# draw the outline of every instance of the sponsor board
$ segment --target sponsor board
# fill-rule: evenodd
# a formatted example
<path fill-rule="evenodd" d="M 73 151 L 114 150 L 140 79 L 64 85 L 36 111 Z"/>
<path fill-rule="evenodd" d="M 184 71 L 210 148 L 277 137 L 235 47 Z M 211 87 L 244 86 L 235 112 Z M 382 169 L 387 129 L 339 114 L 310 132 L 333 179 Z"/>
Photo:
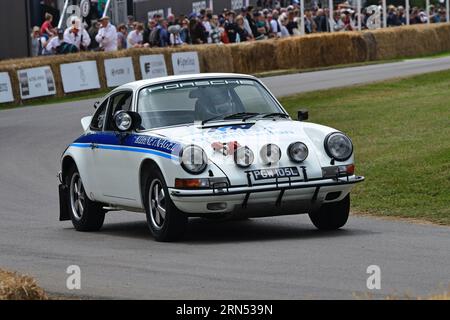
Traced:
<path fill-rule="evenodd" d="M 168 75 L 165 60 L 164 55 L 148 55 L 140 57 L 140 63 L 142 78 L 145 79 L 152 79 L 160 77 L 164 77 Z"/>
<path fill-rule="evenodd" d="M 60 65 L 60 68 L 64 92 L 67 93 L 82 91 L 87 90 L 98 89 L 102 86 L 100 86 L 96 61 L 86 61 L 84 62 L 80 62 Z"/>
<path fill-rule="evenodd" d="M 180 52 L 172 54 L 172 60 L 174 75 L 179 75 L 196 74 L 200 73 L 200 67 L 198 53 L 196 52 Z"/>
<path fill-rule="evenodd" d="M 39 97 L 52 95 L 56 94 L 56 90 L 55 83 L 52 71 L 49 66 L 44 66 L 44 67 L 25 69 L 17 71 L 19 82 L 21 98 L 24 100 Z"/>
<path fill-rule="evenodd" d="M 0 103 L 5 103 L 14 101 L 14 100 L 11 83 L 9 75 L 7 72 L 0 72 Z"/>
<path fill-rule="evenodd" d="M 132 57 L 126 57 L 124 58 L 110 59 L 106 59 L 104 62 L 107 84 L 108 87 L 115 87 L 120 86 L 127 83 L 135 81 L 135 75 L 132 61 Z"/>

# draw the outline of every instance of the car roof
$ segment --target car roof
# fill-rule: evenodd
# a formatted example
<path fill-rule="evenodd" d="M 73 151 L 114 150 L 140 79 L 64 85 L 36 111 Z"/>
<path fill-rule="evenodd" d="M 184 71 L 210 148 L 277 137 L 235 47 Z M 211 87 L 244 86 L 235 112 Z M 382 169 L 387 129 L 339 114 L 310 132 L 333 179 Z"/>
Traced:
<path fill-rule="evenodd" d="M 176 81 L 194 80 L 199 80 L 219 78 L 233 78 L 252 79 L 256 80 L 256 77 L 249 75 L 229 73 L 203 73 L 201 74 L 197 74 L 183 75 L 162 77 L 153 79 L 143 80 L 128 83 L 117 88 L 113 92 L 117 91 L 126 90 L 137 90 L 143 87 Z"/>

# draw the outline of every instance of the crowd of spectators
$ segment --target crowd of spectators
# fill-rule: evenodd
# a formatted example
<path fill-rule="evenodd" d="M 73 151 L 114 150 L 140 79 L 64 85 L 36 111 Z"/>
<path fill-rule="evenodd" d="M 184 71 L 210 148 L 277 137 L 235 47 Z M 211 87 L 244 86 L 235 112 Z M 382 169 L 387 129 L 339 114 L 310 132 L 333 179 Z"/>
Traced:
<path fill-rule="evenodd" d="M 78 18 L 73 19 L 71 26 L 65 30 L 53 28 L 53 18 L 51 14 L 45 14 L 45 21 L 41 27 L 34 27 L 31 36 L 32 56 L 72 53 L 82 51 L 113 51 L 132 48 L 180 46 L 188 44 L 223 44 L 262 40 L 272 38 L 280 38 L 320 32 L 330 32 L 351 31 L 357 29 L 358 14 L 352 6 L 345 2 L 334 8 L 332 20 L 328 8 L 324 8 L 314 5 L 304 10 L 303 24 L 300 15 L 301 10 L 298 4 L 273 8 L 257 8 L 249 7 L 236 11 L 224 9 L 221 14 L 215 14 L 209 9 L 202 10 L 198 13 L 192 13 L 188 16 L 171 14 L 166 18 L 157 14 L 145 23 L 134 21 L 133 17 L 128 17 L 128 21 L 115 27 L 111 22 L 109 17 L 105 16 L 91 22 L 89 26 Z M 446 22 L 446 15 L 445 6 L 431 6 L 428 15 L 425 9 L 414 7 L 410 9 L 409 18 L 409 24 L 416 24 L 431 23 Z M 404 7 L 388 6 L 387 11 L 387 27 L 406 25 L 407 16 Z M 364 8 L 359 12 L 362 29 L 370 28 L 369 24 L 377 10 L 371 10 Z M 378 13 L 383 11 L 378 7 Z"/>

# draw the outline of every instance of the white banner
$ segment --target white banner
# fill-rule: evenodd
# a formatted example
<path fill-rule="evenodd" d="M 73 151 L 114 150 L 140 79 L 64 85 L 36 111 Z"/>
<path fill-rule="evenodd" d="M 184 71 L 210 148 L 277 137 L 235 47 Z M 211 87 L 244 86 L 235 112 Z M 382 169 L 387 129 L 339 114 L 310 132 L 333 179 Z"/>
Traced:
<path fill-rule="evenodd" d="M 86 90 L 99 89 L 100 85 L 97 68 L 96 61 L 87 61 L 83 62 L 80 62 L 60 65 L 60 68 L 64 92 L 67 93 L 82 91 Z"/>
<path fill-rule="evenodd" d="M 181 52 L 172 54 L 172 60 L 174 75 L 196 74 L 200 73 L 200 67 L 198 53 L 196 52 Z"/>
<path fill-rule="evenodd" d="M 120 86 L 127 83 L 135 81 L 135 75 L 131 56 L 126 58 L 108 59 L 104 61 L 107 84 L 108 87 L 115 87 Z"/>
<path fill-rule="evenodd" d="M 14 100 L 11 83 L 9 75 L 7 72 L 0 72 L 0 103 L 5 103 L 14 101 Z"/>
<path fill-rule="evenodd" d="M 32 98 L 52 95 L 56 94 L 56 90 L 55 83 L 52 71 L 49 66 L 21 70 L 17 71 L 19 80 L 21 99 L 28 99 Z"/>
<path fill-rule="evenodd" d="M 167 76 L 167 70 L 164 55 L 148 55 L 140 57 L 140 62 L 142 77 L 144 79 L 150 79 Z"/>

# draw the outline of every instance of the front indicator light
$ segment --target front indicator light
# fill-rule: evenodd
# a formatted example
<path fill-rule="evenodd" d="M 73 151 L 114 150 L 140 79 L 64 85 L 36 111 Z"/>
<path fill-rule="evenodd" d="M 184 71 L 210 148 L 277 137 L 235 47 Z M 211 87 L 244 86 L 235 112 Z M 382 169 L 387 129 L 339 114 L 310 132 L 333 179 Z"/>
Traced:
<path fill-rule="evenodd" d="M 335 166 L 327 167 L 323 167 L 322 170 L 323 178 L 332 178 L 350 176 L 354 175 L 355 171 L 355 167 L 354 163 L 349 165 Z"/>

